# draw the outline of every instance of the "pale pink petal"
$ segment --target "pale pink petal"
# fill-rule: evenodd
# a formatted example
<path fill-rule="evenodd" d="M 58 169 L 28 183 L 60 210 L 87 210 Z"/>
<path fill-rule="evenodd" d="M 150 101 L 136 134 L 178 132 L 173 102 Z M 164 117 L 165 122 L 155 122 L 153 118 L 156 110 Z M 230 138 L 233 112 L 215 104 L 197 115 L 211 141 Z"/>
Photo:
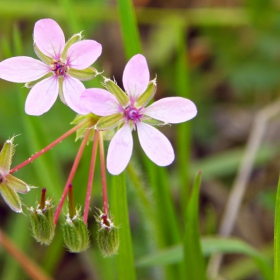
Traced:
<path fill-rule="evenodd" d="M 25 112 L 30 115 L 34 115 L 36 116 L 41 115 L 49 110 L 52 106 L 56 100 L 58 95 L 58 83 L 57 79 L 55 76 L 48 78 L 41 81 L 34 85 L 30 91 L 27 97 L 25 105 Z"/>
<path fill-rule="evenodd" d="M 147 87 L 149 82 L 150 77 L 147 62 L 144 56 L 140 54 L 136 54 L 138 55 L 133 56 L 126 65 L 123 75 L 123 85 L 125 90 L 129 96 L 132 101 L 134 101 L 142 94 L 143 94 Z"/>
<path fill-rule="evenodd" d="M 67 53 L 68 60 L 67 65 L 73 68 L 78 69 L 83 69 L 87 68 L 93 64 L 97 59 L 100 55 L 102 51 L 102 45 L 97 42 L 93 40 L 84 40 L 71 45 Z"/>
<path fill-rule="evenodd" d="M 65 44 L 65 39 L 64 34 L 61 28 L 60 27 L 54 20 L 50 19 L 41 19 L 35 23 L 33 37 L 34 35 L 34 42 L 40 50 L 44 54 L 57 60 L 60 58 L 60 55 L 64 48 Z"/>
<path fill-rule="evenodd" d="M 81 97 L 81 101 L 88 110 L 93 113 L 99 116 L 108 116 L 117 113 L 121 111 L 121 107 L 118 102 L 115 96 L 106 90 L 97 88 L 89 88 L 91 89 L 87 89 L 82 93 Z"/>
<path fill-rule="evenodd" d="M 130 159 L 132 154 L 133 144 L 133 140 L 131 130 L 129 124 L 125 124 L 121 129 L 119 129 L 111 141 L 109 145 L 107 157 L 107 168 L 110 173 L 114 175 L 117 175 L 121 173 L 126 167 Z"/>
<path fill-rule="evenodd" d="M 0 64 L 0 78 L 11 82 L 24 83 L 36 80 L 40 78 L 46 74 L 51 71 L 51 68 L 40 61 L 30 57 L 22 56 L 17 56 L 19 57 L 14 57 L 4 60 Z"/>
<path fill-rule="evenodd" d="M 179 123 L 187 121 L 195 117 L 197 113 L 197 109 L 194 103 L 188 99 L 180 97 L 167 97 L 169 98 L 164 98 L 155 102 L 147 108 L 142 109 L 141 113 L 145 115 L 149 116 L 155 119 L 163 121 L 169 123 Z"/>
<path fill-rule="evenodd" d="M 64 78 L 63 85 L 63 92 L 66 103 L 69 107 L 77 113 L 80 114 L 85 115 L 89 113 L 90 112 L 81 102 L 81 98 L 80 98 L 82 93 L 85 89 L 85 87 L 82 82 L 75 78 L 69 76 L 65 76 Z"/>
<path fill-rule="evenodd" d="M 167 138 L 159 131 L 153 127 L 149 125 L 142 122 L 138 122 L 137 127 L 138 135 L 141 146 L 145 152 L 148 157 L 155 163 L 160 166 L 166 166 L 172 163 L 174 159 L 174 152 L 171 144 Z"/>

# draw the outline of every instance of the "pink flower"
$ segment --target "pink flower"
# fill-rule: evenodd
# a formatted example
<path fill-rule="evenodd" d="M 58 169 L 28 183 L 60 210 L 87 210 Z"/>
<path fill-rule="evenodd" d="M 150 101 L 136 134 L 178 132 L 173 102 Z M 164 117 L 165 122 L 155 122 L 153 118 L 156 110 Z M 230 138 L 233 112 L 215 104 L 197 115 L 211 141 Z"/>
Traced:
<path fill-rule="evenodd" d="M 48 111 L 54 103 L 59 93 L 62 101 L 79 114 L 86 114 L 90 112 L 80 105 L 80 96 L 85 88 L 81 80 L 90 80 L 98 74 L 97 70 L 91 66 L 101 54 L 102 48 L 100 44 L 93 40 L 82 40 L 81 34 L 75 34 L 66 44 L 63 31 L 57 23 L 51 19 L 43 19 L 36 22 L 34 29 L 34 49 L 40 60 L 37 60 L 30 57 L 22 56 L 10 58 L 5 60 L 0 63 L 0 78 L 9 81 L 19 83 L 26 83 L 26 87 L 31 88 L 25 104 L 25 110 L 27 114 L 34 115 L 40 115 Z"/>
<path fill-rule="evenodd" d="M 116 175 L 121 173 L 126 167 L 132 155 L 133 141 L 131 131 L 137 129 L 139 140 L 142 147 L 147 156 L 155 163 L 160 166 L 166 166 L 172 163 L 174 159 L 174 151 L 168 139 L 151 125 L 163 125 L 169 123 L 180 123 L 191 119 L 196 116 L 197 111 L 196 107 L 192 101 L 181 97 L 172 97 L 164 98 L 147 107 L 145 107 L 155 94 L 156 88 L 156 80 L 150 81 L 148 65 L 144 56 L 138 54 L 131 58 L 124 70 L 123 77 L 124 93 L 111 79 L 105 79 L 104 83 L 108 91 L 103 89 L 93 88 L 85 90 L 81 95 L 82 102 L 88 110 L 97 115 L 102 116 L 96 125 L 96 129 L 101 130 L 105 130 L 112 129 L 119 125 L 120 128 L 114 136 L 109 145 L 107 157 L 107 168 L 110 173 Z"/>

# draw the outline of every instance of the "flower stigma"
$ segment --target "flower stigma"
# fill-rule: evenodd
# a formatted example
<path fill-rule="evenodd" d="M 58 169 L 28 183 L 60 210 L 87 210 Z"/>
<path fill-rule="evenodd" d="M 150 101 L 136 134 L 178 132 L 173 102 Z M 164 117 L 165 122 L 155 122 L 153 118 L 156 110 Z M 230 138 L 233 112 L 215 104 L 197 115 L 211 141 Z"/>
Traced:
<path fill-rule="evenodd" d="M 130 106 L 125 109 L 124 108 L 124 113 L 128 121 L 129 120 L 133 121 L 133 123 L 139 122 L 141 121 L 141 117 L 143 116 L 140 112 L 141 108 L 139 109 L 138 109 L 133 106 Z"/>
<path fill-rule="evenodd" d="M 67 71 L 67 66 L 66 64 L 59 60 L 58 61 L 54 61 L 52 62 L 53 66 L 52 67 L 52 71 L 58 76 L 64 76 L 64 75 Z"/>

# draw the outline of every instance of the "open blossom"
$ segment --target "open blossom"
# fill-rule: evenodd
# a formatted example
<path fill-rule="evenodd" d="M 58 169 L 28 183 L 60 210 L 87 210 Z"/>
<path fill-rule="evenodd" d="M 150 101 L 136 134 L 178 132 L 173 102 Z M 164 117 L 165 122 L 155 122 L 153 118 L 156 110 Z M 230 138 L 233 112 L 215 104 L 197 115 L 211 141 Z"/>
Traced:
<path fill-rule="evenodd" d="M 73 36 L 65 43 L 64 33 L 58 24 L 53 19 L 43 19 L 36 22 L 34 29 L 34 49 L 40 60 L 37 60 L 30 57 L 20 56 L 7 59 L 0 63 L 0 78 L 9 81 L 19 83 L 26 83 L 26 87 L 30 87 L 31 89 L 25 103 L 25 110 L 27 114 L 34 115 L 40 115 L 48 111 L 57 99 L 58 93 L 63 102 L 76 112 L 80 114 L 86 114 L 90 112 L 80 105 L 80 95 L 86 89 L 81 81 L 94 78 L 99 73 L 91 66 L 101 54 L 102 48 L 100 44 L 93 40 L 82 40 L 81 42 L 82 37 L 80 33 Z"/>
<path fill-rule="evenodd" d="M 179 97 L 168 97 L 155 102 L 147 107 L 145 107 L 153 97 L 156 91 L 156 80 L 149 81 L 150 78 L 148 66 L 144 56 L 138 54 L 131 58 L 124 69 L 123 78 L 123 84 L 125 92 L 118 87 L 115 82 L 109 79 L 103 80 L 107 90 L 95 88 L 88 89 L 83 92 L 81 96 L 81 100 L 85 107 L 93 113 L 102 117 L 96 125 L 96 129 L 101 130 L 105 130 L 112 129 L 118 126 L 121 127 L 114 136 L 109 145 L 107 157 L 107 168 L 110 173 L 116 175 L 122 172 L 126 167 L 131 157 L 133 145 L 132 130 L 137 130 L 140 143 L 147 156 L 155 163 L 160 166 L 166 166 L 172 163 L 174 159 L 174 151 L 168 139 L 151 125 L 162 125 L 170 123 L 180 123 L 191 119 L 196 116 L 197 110 L 193 102 L 185 98 Z"/>
<path fill-rule="evenodd" d="M 12 210 L 19 213 L 22 212 L 21 201 L 17 193 L 26 193 L 30 190 L 30 186 L 26 184 L 26 183 L 10 174 L 10 168 L 14 151 L 13 138 L 5 142 L 0 154 L 0 193 L 5 201 Z"/>

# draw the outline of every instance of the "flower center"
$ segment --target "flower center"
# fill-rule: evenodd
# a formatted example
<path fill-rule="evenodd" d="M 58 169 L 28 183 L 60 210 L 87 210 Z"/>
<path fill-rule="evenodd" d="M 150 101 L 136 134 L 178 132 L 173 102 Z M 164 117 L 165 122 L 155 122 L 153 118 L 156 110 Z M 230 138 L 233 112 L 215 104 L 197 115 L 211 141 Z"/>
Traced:
<path fill-rule="evenodd" d="M 52 71 L 58 76 L 62 76 L 67 72 L 67 68 L 66 64 L 62 62 L 59 60 L 57 61 L 52 62 L 53 66 L 52 67 Z"/>
<path fill-rule="evenodd" d="M 140 109 L 138 109 L 132 106 L 127 107 L 124 111 L 125 115 L 127 119 L 133 121 L 133 122 L 140 121 L 142 116 L 142 114 L 140 114 Z"/>

